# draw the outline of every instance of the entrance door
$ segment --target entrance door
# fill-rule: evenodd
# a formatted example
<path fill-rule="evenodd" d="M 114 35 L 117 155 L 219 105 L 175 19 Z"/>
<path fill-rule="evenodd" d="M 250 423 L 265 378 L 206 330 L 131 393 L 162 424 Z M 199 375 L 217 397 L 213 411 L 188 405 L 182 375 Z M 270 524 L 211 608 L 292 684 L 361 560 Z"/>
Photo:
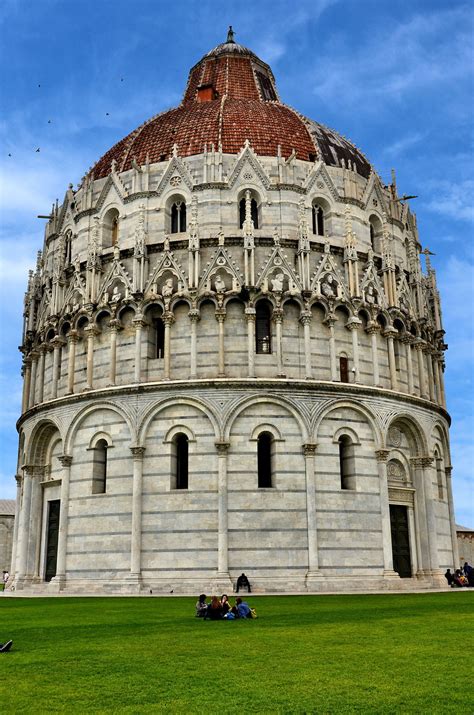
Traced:
<path fill-rule="evenodd" d="M 48 522 L 46 548 L 46 558 L 45 581 L 50 581 L 56 574 L 59 525 L 60 507 L 60 500 L 53 500 L 48 502 Z"/>
<path fill-rule="evenodd" d="M 394 570 L 403 578 L 408 578 L 412 576 L 411 568 L 410 549 L 407 508 L 408 507 L 397 505 L 390 505 L 391 535 L 392 540 L 393 566 Z"/>

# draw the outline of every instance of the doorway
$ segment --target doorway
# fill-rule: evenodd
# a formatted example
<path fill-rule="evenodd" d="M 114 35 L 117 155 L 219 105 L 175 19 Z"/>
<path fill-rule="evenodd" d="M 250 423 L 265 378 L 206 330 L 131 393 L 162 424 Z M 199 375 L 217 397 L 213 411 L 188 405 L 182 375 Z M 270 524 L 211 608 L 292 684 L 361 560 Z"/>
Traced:
<path fill-rule="evenodd" d="M 401 578 L 408 578 L 412 577 L 408 520 L 407 507 L 399 505 L 390 505 L 391 538 L 392 542 L 393 565 L 394 571 L 398 573 Z"/>
<path fill-rule="evenodd" d="M 57 563 L 58 538 L 59 530 L 60 504 L 60 499 L 56 500 L 52 500 L 48 502 L 47 536 L 46 545 L 45 581 L 49 582 L 56 575 Z"/>

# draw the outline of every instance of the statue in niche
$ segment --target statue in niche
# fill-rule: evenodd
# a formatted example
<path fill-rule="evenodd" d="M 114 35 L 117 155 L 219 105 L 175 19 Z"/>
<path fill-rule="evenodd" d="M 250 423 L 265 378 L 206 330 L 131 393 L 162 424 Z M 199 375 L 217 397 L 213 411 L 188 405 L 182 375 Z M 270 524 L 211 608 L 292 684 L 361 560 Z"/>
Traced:
<path fill-rule="evenodd" d="M 173 280 L 172 278 L 168 278 L 165 282 L 162 288 L 162 294 L 163 298 L 168 299 L 172 296 L 173 292 Z"/>
<path fill-rule="evenodd" d="M 122 298 L 122 296 L 119 285 L 115 285 L 113 288 L 112 293 L 110 300 L 111 303 L 114 304 L 119 303 Z"/>
<path fill-rule="evenodd" d="M 378 302 L 377 293 L 374 288 L 371 284 L 367 287 L 365 294 L 365 301 L 370 305 L 377 305 Z"/>
<path fill-rule="evenodd" d="M 321 293 L 327 298 L 335 298 L 337 294 L 337 283 L 332 275 L 329 273 L 321 284 Z"/>
<path fill-rule="evenodd" d="M 280 272 L 280 273 L 276 274 L 274 278 L 271 281 L 272 287 L 272 291 L 277 292 L 282 292 L 283 290 L 284 274 Z"/>
<path fill-rule="evenodd" d="M 401 310 L 407 313 L 409 313 L 409 307 L 408 302 L 405 295 L 402 293 L 399 297 L 399 305 Z"/>
<path fill-rule="evenodd" d="M 220 230 L 217 235 L 218 239 L 218 245 L 219 247 L 223 247 L 225 244 L 225 236 L 221 226 Z"/>
<path fill-rule="evenodd" d="M 76 292 L 73 297 L 72 303 L 71 310 L 73 313 L 81 309 L 82 305 L 82 296 L 78 293 Z"/>
<path fill-rule="evenodd" d="M 226 287 L 225 283 L 220 274 L 215 275 L 215 291 L 219 293 L 225 292 L 226 291 Z"/>
<path fill-rule="evenodd" d="M 170 241 L 169 236 L 165 235 L 164 239 L 163 248 L 163 249 L 165 252 L 169 252 L 170 250 Z"/>

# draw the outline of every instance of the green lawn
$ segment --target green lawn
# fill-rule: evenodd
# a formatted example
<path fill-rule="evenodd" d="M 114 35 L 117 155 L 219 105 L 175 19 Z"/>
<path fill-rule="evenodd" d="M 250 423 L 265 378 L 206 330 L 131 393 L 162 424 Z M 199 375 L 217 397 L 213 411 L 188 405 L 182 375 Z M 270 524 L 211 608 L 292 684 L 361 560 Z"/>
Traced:
<path fill-rule="evenodd" d="M 0 642 L 13 637 L 14 646 L 10 654 L 0 654 L 0 693 L 7 712 L 130 713 L 219 713 L 277 712 L 286 713 L 423 713 L 474 713 L 472 690 L 473 616 L 474 592 L 428 594 L 355 596 L 257 597 L 248 599 L 258 610 L 258 620 L 211 622 L 194 618 L 194 598 L 13 598 L 0 596 Z"/>

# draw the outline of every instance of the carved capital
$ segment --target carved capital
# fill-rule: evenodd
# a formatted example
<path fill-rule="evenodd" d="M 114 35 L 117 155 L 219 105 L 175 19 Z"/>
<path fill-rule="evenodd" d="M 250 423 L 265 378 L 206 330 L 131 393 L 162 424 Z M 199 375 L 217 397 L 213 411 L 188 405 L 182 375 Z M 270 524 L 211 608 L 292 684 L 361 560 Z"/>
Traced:
<path fill-rule="evenodd" d="M 77 331 L 75 330 L 70 330 L 66 337 L 68 343 L 77 343 L 79 340 L 79 335 Z"/>
<path fill-rule="evenodd" d="M 111 333 L 115 332 L 115 333 L 122 329 L 122 325 L 119 319 L 111 319 L 109 323 L 108 328 Z"/>
<path fill-rule="evenodd" d="M 360 319 L 356 318 L 353 317 L 348 320 L 345 327 L 350 330 L 352 331 L 354 330 L 358 330 L 361 325 L 362 325 L 362 321 Z"/>
<path fill-rule="evenodd" d="M 393 339 L 397 337 L 398 336 L 398 332 L 395 328 L 391 327 L 387 327 L 382 333 L 383 337 L 390 339 L 390 338 Z"/>
<path fill-rule="evenodd" d="M 390 451 L 391 450 L 381 449 L 379 450 L 375 450 L 376 460 L 381 463 L 387 462 Z"/>
<path fill-rule="evenodd" d="M 55 350 L 58 350 L 66 344 L 66 342 L 63 338 L 59 336 L 55 336 L 51 341 L 51 343 L 50 343 Z"/>
<path fill-rule="evenodd" d="M 89 325 L 84 328 L 84 333 L 88 339 L 92 340 L 93 338 L 99 334 L 99 331 L 95 325 Z"/>
<path fill-rule="evenodd" d="M 17 482 L 17 487 L 21 487 L 23 480 L 23 476 L 20 474 L 16 474 L 15 476 L 16 484 Z"/>
<path fill-rule="evenodd" d="M 199 310 L 195 309 L 191 309 L 190 311 L 189 309 L 188 316 L 189 318 L 192 323 L 197 323 L 200 319 L 200 314 Z"/>
<path fill-rule="evenodd" d="M 23 465 L 22 467 L 24 479 L 28 478 L 33 479 L 37 479 L 39 480 L 43 478 L 45 469 L 44 466 L 34 465 Z"/>
<path fill-rule="evenodd" d="M 135 330 L 140 329 L 146 327 L 147 323 L 142 316 L 140 316 L 132 320 L 132 324 L 134 325 L 135 329 Z"/>
<path fill-rule="evenodd" d="M 165 311 L 163 314 L 162 319 L 165 326 L 170 326 L 174 323 L 175 319 L 173 313 L 170 311 Z"/>
<path fill-rule="evenodd" d="M 414 344 L 415 349 L 419 351 L 423 351 L 425 347 L 425 342 L 421 339 L 417 339 Z"/>
<path fill-rule="evenodd" d="M 417 457 L 409 459 L 411 464 L 414 468 L 424 468 L 432 466 L 433 462 L 434 462 L 434 458 L 427 455 Z"/>
<path fill-rule="evenodd" d="M 226 455 L 230 446 L 230 443 L 225 441 L 216 441 L 215 443 L 216 449 L 219 455 Z"/>
<path fill-rule="evenodd" d="M 311 325 L 312 315 L 310 311 L 303 311 L 300 316 L 299 321 L 304 325 Z"/>
<path fill-rule="evenodd" d="M 336 316 L 334 314 L 330 314 L 323 320 L 323 324 L 324 324 L 329 327 L 333 327 L 337 320 Z"/>
<path fill-rule="evenodd" d="M 134 460 L 142 460 L 144 456 L 146 447 L 140 446 L 133 446 L 135 447 L 130 447 L 130 450 L 132 454 Z"/>
<path fill-rule="evenodd" d="M 58 457 L 59 461 L 63 467 L 70 467 L 72 463 L 73 458 L 69 455 L 62 455 Z"/>
<path fill-rule="evenodd" d="M 414 343 L 415 337 L 408 333 L 405 333 L 401 338 L 401 342 L 406 345 L 411 345 Z"/>
<path fill-rule="evenodd" d="M 283 321 L 283 309 L 281 308 L 275 308 L 274 307 L 272 316 L 273 320 L 277 323 L 282 323 Z"/>
<path fill-rule="evenodd" d="M 381 326 L 375 321 L 370 321 L 365 329 L 368 334 L 376 334 L 380 332 L 381 332 Z"/>
<path fill-rule="evenodd" d="M 453 467 L 451 466 L 447 466 L 444 471 L 445 471 L 446 478 L 450 478 L 449 479 L 452 477 L 452 473 Z"/>
<path fill-rule="evenodd" d="M 317 447 L 317 443 L 313 443 L 309 442 L 308 443 L 304 443 L 302 446 L 303 453 L 305 457 L 311 457 L 315 455 Z"/>
<path fill-rule="evenodd" d="M 255 322 L 256 318 L 256 312 L 255 308 L 246 307 L 244 312 L 246 318 L 248 322 Z"/>
<path fill-rule="evenodd" d="M 226 318 L 226 311 L 222 308 L 217 308 L 215 312 L 215 316 L 216 320 L 220 323 L 224 322 Z"/>

